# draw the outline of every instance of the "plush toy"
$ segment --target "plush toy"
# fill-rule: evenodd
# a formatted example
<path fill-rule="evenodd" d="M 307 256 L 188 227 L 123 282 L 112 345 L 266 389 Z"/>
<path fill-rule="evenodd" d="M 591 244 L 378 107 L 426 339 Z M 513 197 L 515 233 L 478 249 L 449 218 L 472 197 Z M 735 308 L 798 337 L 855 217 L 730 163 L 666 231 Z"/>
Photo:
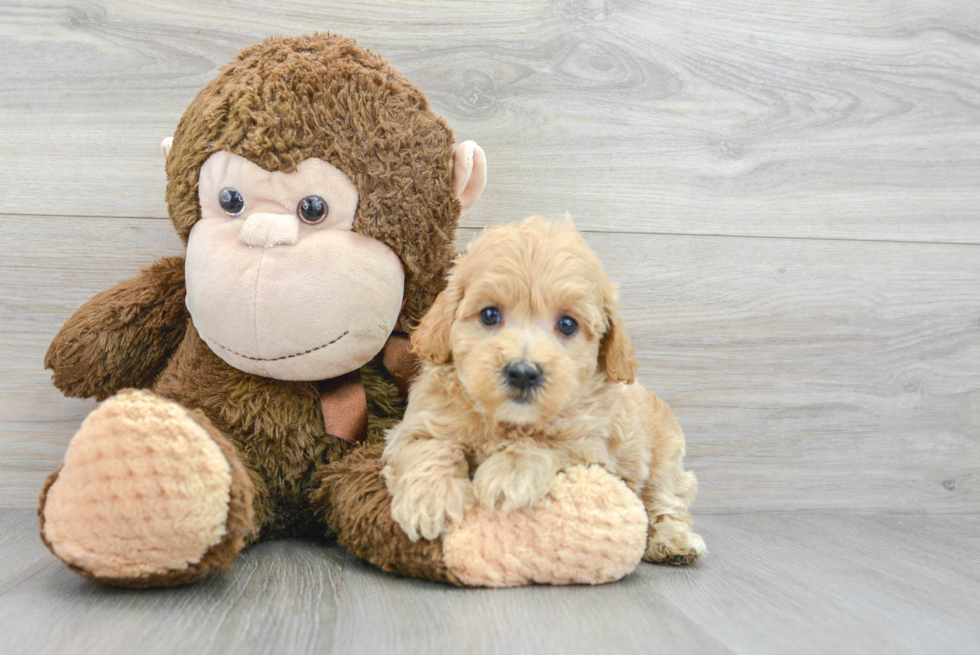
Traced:
<path fill-rule="evenodd" d="M 632 571 L 644 551 L 647 529 L 643 506 L 621 481 L 598 469 L 572 469 L 557 476 L 548 501 L 534 510 L 506 514 L 478 507 L 440 540 L 411 542 L 392 520 L 380 462 L 384 431 L 399 421 L 414 363 L 407 338 L 445 283 L 458 217 L 480 196 L 486 179 L 484 152 L 470 141 L 454 147 L 452 131 L 430 109 L 423 94 L 380 57 L 338 35 L 270 39 L 245 50 L 197 95 L 164 147 L 170 220 L 186 246 L 186 256 L 165 258 L 88 302 L 66 323 L 51 345 L 44 363 L 65 395 L 105 401 L 87 417 L 69 444 L 62 466 L 44 484 L 39 511 L 42 540 L 75 572 L 103 583 L 132 587 L 170 586 L 193 582 L 229 567 L 244 547 L 259 540 L 288 536 L 337 538 L 347 549 L 384 570 L 458 584 L 497 585 L 609 581 Z"/>

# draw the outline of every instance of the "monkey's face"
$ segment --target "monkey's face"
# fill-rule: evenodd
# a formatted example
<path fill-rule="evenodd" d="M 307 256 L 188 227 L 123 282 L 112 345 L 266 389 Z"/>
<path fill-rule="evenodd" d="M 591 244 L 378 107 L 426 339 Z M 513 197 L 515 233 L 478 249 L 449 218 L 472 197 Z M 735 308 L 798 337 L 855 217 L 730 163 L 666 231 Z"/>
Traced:
<path fill-rule="evenodd" d="M 307 381 L 335 377 L 363 366 L 381 350 L 396 323 L 402 303 L 405 276 L 400 260 L 385 243 L 351 231 L 359 199 L 355 186 L 342 171 L 321 159 L 306 159 L 292 173 L 270 172 L 237 155 L 223 151 L 212 154 L 201 168 L 198 186 L 201 216 L 189 234 L 186 262 L 187 306 L 200 336 L 217 355 L 230 365 L 245 372 L 284 380 Z"/>

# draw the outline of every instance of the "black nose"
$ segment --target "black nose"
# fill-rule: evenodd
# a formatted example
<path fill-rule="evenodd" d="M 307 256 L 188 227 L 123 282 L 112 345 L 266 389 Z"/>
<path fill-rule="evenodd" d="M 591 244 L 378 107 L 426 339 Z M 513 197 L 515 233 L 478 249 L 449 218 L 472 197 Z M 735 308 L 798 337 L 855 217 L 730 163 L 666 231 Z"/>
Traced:
<path fill-rule="evenodd" d="M 514 389 L 524 392 L 529 391 L 541 385 L 543 378 L 543 373 L 541 367 L 534 363 L 522 360 L 508 363 L 504 368 L 503 372 L 507 385 Z"/>

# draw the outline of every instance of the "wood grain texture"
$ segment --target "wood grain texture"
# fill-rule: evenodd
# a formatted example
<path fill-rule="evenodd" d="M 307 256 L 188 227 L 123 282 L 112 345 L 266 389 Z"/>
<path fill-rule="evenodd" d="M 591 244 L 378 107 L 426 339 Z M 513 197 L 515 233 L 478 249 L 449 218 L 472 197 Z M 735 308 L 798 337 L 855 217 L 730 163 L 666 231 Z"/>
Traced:
<path fill-rule="evenodd" d="M 600 0 L 534 0 L 529 2 L 369 1 L 356 3 L 320 2 L 70 0 L 56 4 L 40 0 L 0 5 L 0 213 L 164 217 L 163 172 L 157 144 L 172 131 L 189 100 L 239 48 L 271 34 L 332 30 L 350 35 L 386 56 L 424 90 L 461 139 L 474 138 L 486 148 L 490 163 L 490 188 L 466 225 L 516 219 L 528 214 L 572 212 L 590 230 L 655 233 L 748 235 L 980 243 L 980 3 L 921 0 L 889 3 L 843 0 L 814 3 L 760 3 L 754 0 L 652 2 Z"/>
<path fill-rule="evenodd" d="M 980 537 L 980 516 L 914 516 L 766 515 L 705 517 L 697 527 L 709 543 L 710 555 L 693 569 L 643 565 L 622 582 L 599 587 L 534 587 L 506 590 L 464 590 L 391 576 L 365 566 L 334 545 L 294 541 L 271 542 L 246 550 L 228 577 L 221 576 L 187 589 L 135 591 L 102 588 L 71 573 L 39 544 L 33 514 L 27 510 L 0 510 L 0 556 L 6 564 L 0 578 L 0 651 L 7 653 L 82 653 L 154 655 L 158 653 L 388 653 L 605 653 L 646 652 L 684 654 L 853 653 L 977 653 L 980 632 L 975 619 L 980 609 L 980 562 L 975 545 Z"/>
<path fill-rule="evenodd" d="M 975 246 L 810 240 L 586 233 L 586 237 L 621 286 L 627 324 L 639 352 L 641 381 L 672 404 L 688 436 L 688 465 L 698 473 L 701 487 L 695 513 L 778 511 L 859 511 L 955 513 L 980 511 L 980 307 L 977 288 L 980 260 Z M 181 252 L 169 221 L 156 219 L 6 217 L 0 253 L 0 335 L 6 347 L 0 352 L 0 432 L 3 436 L 0 468 L 0 506 L 32 507 L 44 476 L 59 463 L 70 438 L 94 403 L 61 398 L 41 364 L 49 340 L 77 307 L 99 291 L 134 274 L 157 257 Z M 460 246 L 475 237 L 476 230 L 460 230 Z"/>
<path fill-rule="evenodd" d="M 0 508 L 0 533 L 0 653 L 218 653 L 543 652 L 788 653 L 980 653 L 980 237 L 980 4 L 967 0 L 829 0 L 822 2 L 575 0 L 426 1 L 248 0 L 19 0 L 0 6 Z M 688 435 L 688 463 L 702 482 L 694 513 L 711 555 L 692 570 L 643 565 L 622 583 L 601 587 L 460 590 L 381 574 L 332 545 L 284 540 L 248 549 L 228 576 L 185 589 L 139 592 L 101 588 L 70 573 L 40 544 L 33 508 L 43 477 L 58 464 L 72 434 L 95 403 L 61 398 L 41 363 L 50 339 L 79 304 L 158 258 L 183 250 L 166 219 L 160 140 L 171 133 L 190 99 L 238 49 L 272 34 L 300 34 L 316 30 L 340 31 L 382 54 L 423 89 L 460 139 L 476 139 L 489 154 L 489 188 L 460 231 L 461 246 L 483 225 L 569 211 L 621 286 L 628 328 L 636 342 L 644 384 L 672 403 Z"/>

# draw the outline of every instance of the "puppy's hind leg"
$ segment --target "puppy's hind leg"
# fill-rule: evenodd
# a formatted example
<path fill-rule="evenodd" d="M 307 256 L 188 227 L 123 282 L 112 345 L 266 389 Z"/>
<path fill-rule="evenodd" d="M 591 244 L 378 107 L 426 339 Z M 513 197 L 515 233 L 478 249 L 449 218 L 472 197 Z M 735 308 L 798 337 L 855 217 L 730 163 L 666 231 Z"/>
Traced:
<path fill-rule="evenodd" d="M 690 529 L 693 523 L 688 509 L 695 496 L 697 485 L 695 476 L 683 468 L 684 441 L 683 434 L 669 406 L 651 393 L 654 412 L 654 451 L 649 478 L 640 496 L 647 510 L 649 521 L 647 547 L 643 560 L 650 562 L 681 565 L 692 564 L 707 552 L 704 540 Z"/>
<path fill-rule="evenodd" d="M 693 474 L 680 470 L 676 472 L 676 485 L 664 484 L 665 480 L 651 480 L 641 494 L 641 499 L 646 507 L 650 523 L 648 529 L 647 548 L 643 559 L 649 562 L 675 564 L 679 565 L 692 564 L 706 552 L 704 540 L 691 530 L 692 520 L 688 511 L 688 505 L 693 498 L 696 482 Z"/>

